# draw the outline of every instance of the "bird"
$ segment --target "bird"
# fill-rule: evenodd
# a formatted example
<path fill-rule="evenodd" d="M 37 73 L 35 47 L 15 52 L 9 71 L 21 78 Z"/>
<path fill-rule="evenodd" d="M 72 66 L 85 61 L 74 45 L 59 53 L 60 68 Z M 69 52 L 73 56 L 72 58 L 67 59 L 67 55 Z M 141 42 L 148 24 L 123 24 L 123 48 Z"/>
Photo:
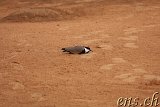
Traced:
<path fill-rule="evenodd" d="M 69 52 L 71 54 L 86 54 L 90 52 L 91 51 L 92 51 L 89 47 L 83 46 L 74 46 L 70 47 L 67 47 L 60 49 L 64 51 L 62 52 Z"/>

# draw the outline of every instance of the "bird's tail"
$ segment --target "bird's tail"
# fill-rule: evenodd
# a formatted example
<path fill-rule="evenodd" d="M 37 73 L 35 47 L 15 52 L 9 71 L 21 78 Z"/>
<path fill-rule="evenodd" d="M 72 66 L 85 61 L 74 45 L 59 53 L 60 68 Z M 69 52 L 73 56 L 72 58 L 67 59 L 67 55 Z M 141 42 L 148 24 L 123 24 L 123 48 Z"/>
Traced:
<path fill-rule="evenodd" d="M 62 52 L 66 52 L 66 49 L 64 48 L 60 49 L 64 51 Z"/>
<path fill-rule="evenodd" d="M 65 50 L 65 48 L 60 49 L 63 50 Z"/>

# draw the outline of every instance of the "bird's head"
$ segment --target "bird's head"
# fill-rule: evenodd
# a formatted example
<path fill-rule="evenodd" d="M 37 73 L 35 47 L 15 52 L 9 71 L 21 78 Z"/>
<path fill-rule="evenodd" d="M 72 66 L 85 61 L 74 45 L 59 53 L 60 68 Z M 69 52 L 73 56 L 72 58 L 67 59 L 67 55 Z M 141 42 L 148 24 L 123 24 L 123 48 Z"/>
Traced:
<path fill-rule="evenodd" d="M 91 51 L 92 52 L 93 52 L 89 47 L 85 47 L 85 53 L 87 53 Z"/>

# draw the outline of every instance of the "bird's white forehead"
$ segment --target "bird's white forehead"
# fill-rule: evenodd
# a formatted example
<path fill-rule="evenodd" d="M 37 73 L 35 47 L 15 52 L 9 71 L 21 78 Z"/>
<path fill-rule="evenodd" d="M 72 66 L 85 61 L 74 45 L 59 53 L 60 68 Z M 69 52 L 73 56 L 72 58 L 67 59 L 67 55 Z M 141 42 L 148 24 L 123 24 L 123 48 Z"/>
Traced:
<path fill-rule="evenodd" d="M 85 53 L 89 52 L 90 50 L 86 48 L 83 49 L 85 49 Z"/>

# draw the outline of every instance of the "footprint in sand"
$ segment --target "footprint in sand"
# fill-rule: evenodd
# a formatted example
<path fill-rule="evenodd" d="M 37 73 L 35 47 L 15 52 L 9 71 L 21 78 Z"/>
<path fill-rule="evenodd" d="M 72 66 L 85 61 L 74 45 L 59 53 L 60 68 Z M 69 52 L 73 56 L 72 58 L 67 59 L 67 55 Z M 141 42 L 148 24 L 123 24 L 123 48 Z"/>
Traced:
<path fill-rule="evenodd" d="M 19 62 L 13 61 L 15 62 L 12 62 L 13 69 L 16 70 L 20 71 L 24 70 L 24 68 Z"/>
<path fill-rule="evenodd" d="M 143 79 L 150 80 L 156 80 L 160 81 L 160 76 L 156 75 L 149 75 L 147 74 L 143 76 L 145 78 Z"/>
<path fill-rule="evenodd" d="M 123 74 L 116 76 L 115 77 L 115 78 L 124 79 L 129 77 L 132 76 L 132 73 L 126 73 L 128 74 Z"/>
<path fill-rule="evenodd" d="M 133 73 L 128 73 L 115 76 L 116 79 L 121 79 L 122 81 L 132 83 L 130 82 L 135 82 L 136 80 L 141 78 L 141 76 L 142 76 L 147 72 L 143 69 L 139 68 L 135 68 L 134 70 L 133 68 Z"/>
<path fill-rule="evenodd" d="M 22 40 L 18 42 L 17 45 L 18 46 L 22 46 L 31 47 L 33 45 L 29 43 L 28 44 L 27 40 Z"/>
<path fill-rule="evenodd" d="M 126 37 L 120 37 L 117 39 L 129 41 L 134 41 L 138 40 L 138 36 L 130 36 Z"/>
<path fill-rule="evenodd" d="M 143 74 L 147 72 L 143 69 L 139 68 L 136 68 L 132 70 L 136 73 L 138 73 Z"/>
<path fill-rule="evenodd" d="M 100 68 L 100 69 L 105 70 L 109 70 L 114 69 L 112 68 L 116 65 L 114 64 L 105 64 L 107 65 L 102 65 Z"/>
<path fill-rule="evenodd" d="M 122 58 L 112 58 L 113 63 L 126 63 L 127 61 Z"/>
<path fill-rule="evenodd" d="M 113 48 L 113 46 L 111 45 L 100 45 L 96 47 L 99 48 L 106 50 L 112 50 Z"/>
<path fill-rule="evenodd" d="M 127 28 L 129 29 L 125 29 L 124 32 L 125 35 L 135 34 L 141 32 L 145 30 L 134 28 Z"/>
<path fill-rule="evenodd" d="M 90 36 L 100 35 L 106 31 L 104 30 L 96 30 L 98 31 L 93 31 L 88 33 L 87 35 Z"/>
<path fill-rule="evenodd" d="M 135 49 L 139 47 L 134 43 L 126 43 L 125 42 L 124 47 L 129 48 L 134 48 Z"/>
<path fill-rule="evenodd" d="M 88 33 L 88 35 L 96 35 L 100 33 L 102 33 L 106 30 L 99 30 L 95 31 Z"/>
<path fill-rule="evenodd" d="M 135 82 L 137 78 L 140 78 L 140 76 L 133 76 L 123 79 L 124 82 Z"/>
<path fill-rule="evenodd" d="M 160 85 L 160 76 L 156 75 L 152 75 L 146 74 L 147 75 L 143 75 L 143 79 L 146 80 L 144 82 L 145 84 L 154 85 Z"/>
<path fill-rule="evenodd" d="M 23 40 L 18 41 L 17 46 L 19 46 L 23 45 L 27 43 L 27 40 L 23 39 Z"/>
<path fill-rule="evenodd" d="M 141 27 L 143 28 L 150 28 L 155 27 L 160 25 L 160 24 L 151 24 L 149 25 L 145 25 Z"/>
<path fill-rule="evenodd" d="M 45 101 L 46 101 L 46 98 L 43 97 L 45 96 L 40 93 L 32 93 L 31 96 L 32 100 L 40 102 Z"/>
<path fill-rule="evenodd" d="M 21 90 L 25 88 L 25 87 L 22 83 L 18 82 L 12 82 L 11 85 L 12 85 L 12 89 L 15 90 Z"/>
<path fill-rule="evenodd" d="M 110 64 L 102 65 L 100 68 L 100 69 L 105 70 L 109 70 L 113 69 L 114 66 L 118 63 L 126 63 L 127 61 L 122 58 L 112 58 L 113 63 L 116 63 L 114 64 Z"/>
<path fill-rule="evenodd" d="M 15 58 L 18 56 L 19 52 L 13 52 L 8 55 L 10 56 L 5 57 L 2 59 L 0 61 L 3 61 L 1 62 L 8 60 Z"/>
<path fill-rule="evenodd" d="M 120 79 L 125 82 L 135 82 L 137 78 L 140 78 L 140 76 L 136 76 L 131 73 L 126 73 L 128 74 L 122 74 L 114 77 L 117 79 Z"/>

